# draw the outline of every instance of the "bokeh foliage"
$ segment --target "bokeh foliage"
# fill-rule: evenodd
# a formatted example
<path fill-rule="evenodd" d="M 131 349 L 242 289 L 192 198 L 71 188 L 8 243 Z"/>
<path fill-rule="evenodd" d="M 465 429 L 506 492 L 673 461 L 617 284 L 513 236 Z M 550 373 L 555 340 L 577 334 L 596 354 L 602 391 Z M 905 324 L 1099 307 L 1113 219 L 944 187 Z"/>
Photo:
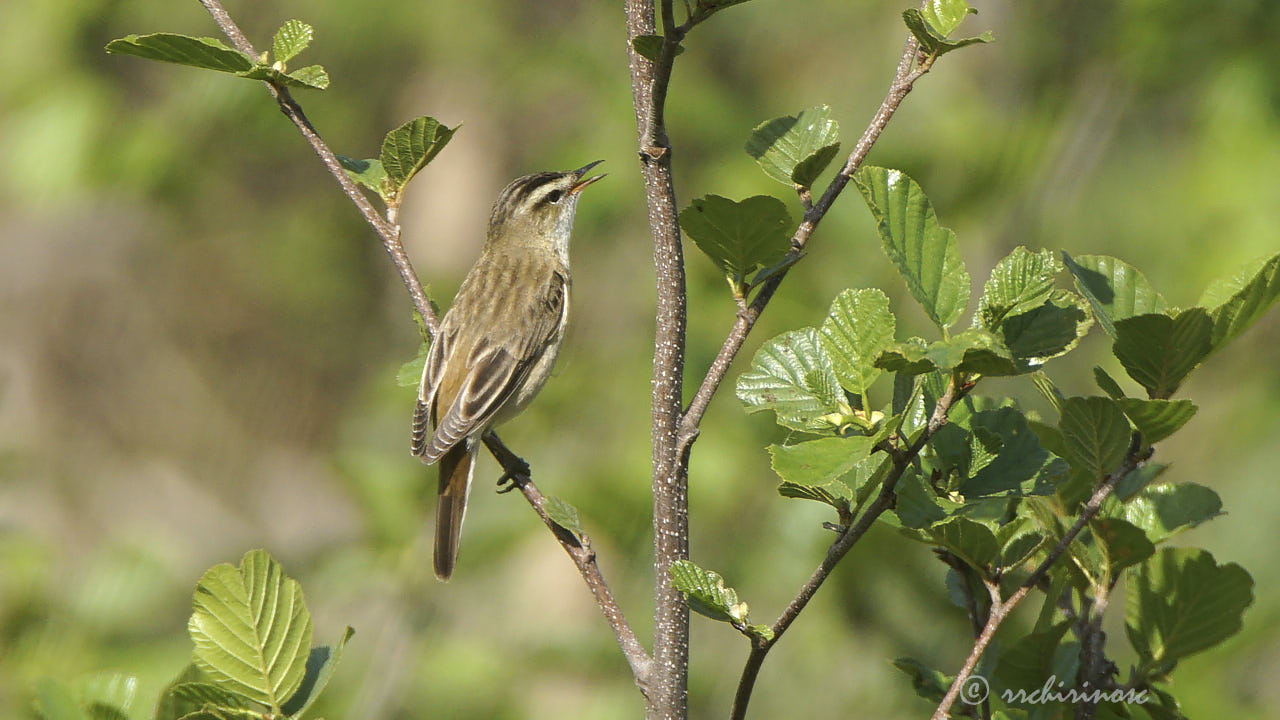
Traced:
<path fill-rule="evenodd" d="M 430 580 L 424 524 L 433 476 L 405 453 L 412 394 L 394 385 L 395 371 L 419 344 L 405 296 L 380 247 L 260 87 L 231 77 L 104 56 L 106 41 L 146 27 L 213 36 L 214 26 L 193 4 L 46 1 L 0 7 L 0 153 L 10 171 L 0 186 L 0 566 L 0 715 L 27 714 L 40 677 L 80 678 L 110 668 L 137 672 L 140 697 L 152 698 L 190 658 L 182 628 L 194 582 L 207 567 L 264 545 L 302 582 L 318 627 L 360 629 L 317 712 L 326 717 L 410 717 L 427 704 L 452 717 L 633 717 L 639 706 L 610 636 L 561 553 L 515 499 L 477 496 L 457 581 L 446 587 Z M 546 490 L 574 502 L 631 619 L 644 635 L 648 612 L 648 334 L 652 323 L 646 235 L 618 8 L 583 1 L 350 4 L 229 3 L 229 8 L 261 48 L 284 20 L 301 14 L 316 32 L 305 57 L 329 71 L 331 89 L 300 98 L 336 152 L 372 158 L 386 130 L 423 114 L 463 128 L 409 189 L 402 208 L 411 255 L 445 305 L 473 256 L 493 195 L 511 176 L 607 158 L 610 188 L 582 206 L 575 236 L 576 320 L 558 375 L 528 414 L 504 433 Z M 1177 2 L 974 2 L 998 42 L 949 55 L 909 98 L 870 160 L 918 179 L 959 237 L 968 267 L 988 268 L 1017 245 L 1123 257 L 1141 269 L 1172 306 L 1191 307 L 1207 282 L 1275 249 L 1280 216 L 1280 95 L 1275 81 L 1280 8 L 1268 1 Z M 799 7 L 756 0 L 700 28 L 678 60 L 669 112 L 680 199 L 781 193 L 741 149 L 760 121 L 826 103 L 847 137 L 867 122 L 887 83 L 903 39 L 899 3 L 822 0 Z M 1239 636 L 1181 664 L 1178 694 L 1190 716 L 1270 717 L 1280 704 L 1276 686 L 1280 575 L 1268 540 L 1280 493 L 1268 480 L 1279 459 L 1275 352 L 1280 326 L 1269 317 L 1200 369 L 1178 392 L 1201 406 L 1196 419 L 1158 459 L 1215 490 L 1232 515 L 1193 531 L 1195 544 L 1253 571 L 1256 601 Z M 924 546 L 905 554 L 895 533 L 882 531 L 853 553 L 765 669 L 752 714 L 918 716 L 923 707 L 884 658 L 909 655 L 949 669 L 966 647 L 967 622 L 945 599 L 943 574 Z M 827 544 L 817 504 L 780 502 L 765 446 L 790 439 L 765 415 L 746 416 L 727 393 L 713 404 L 692 463 L 693 548 L 747 598 L 757 622 L 773 616 Z M 929 318 L 913 311 L 862 202 L 845 195 L 759 325 L 732 374 L 739 375 L 766 338 L 824 321 L 831 299 L 847 287 L 883 287 L 898 315 L 898 336 L 928 335 Z M 705 368 L 734 315 L 721 272 L 690 249 L 690 368 Z M 693 715 L 718 714 L 731 696 L 741 640 L 701 622 L 694 625 Z M 1097 331 L 1078 348 L 1117 378 L 1126 374 Z M 1067 395 L 1092 393 L 1094 375 L 1085 363 L 1057 382 Z M 1035 393 L 1018 400 L 1051 411 Z"/>

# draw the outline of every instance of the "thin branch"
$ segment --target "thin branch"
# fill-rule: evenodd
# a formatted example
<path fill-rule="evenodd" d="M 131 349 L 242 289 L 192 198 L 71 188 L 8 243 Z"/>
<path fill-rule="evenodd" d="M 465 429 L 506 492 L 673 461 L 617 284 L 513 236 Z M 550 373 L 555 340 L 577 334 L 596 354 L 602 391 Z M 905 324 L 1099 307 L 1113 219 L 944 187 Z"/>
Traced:
<path fill-rule="evenodd" d="M 545 511 L 545 498 L 529 476 L 527 464 L 502 443 L 495 433 L 489 432 L 484 437 L 485 445 L 504 468 L 505 476 L 519 490 L 573 561 L 595 598 L 596 602 L 615 634 L 617 641 L 627 660 L 637 685 L 647 697 L 652 660 L 627 622 L 597 564 L 596 555 L 586 534 L 577 535 L 558 525 Z"/>
<path fill-rule="evenodd" d="M 571 557 L 613 631 L 630 666 L 636 684 L 647 694 L 651 659 L 626 621 L 599 568 L 588 538 L 584 535 L 579 538 L 567 533 L 550 519 L 543 506 L 543 496 L 531 479 L 528 465 L 504 445 L 495 433 L 489 432 L 484 437 L 485 444 L 511 480 Z M 264 83 L 284 113 L 295 125 L 323 162 L 361 214 L 380 237 L 430 335 L 434 337 L 438 327 L 438 320 L 400 240 L 401 228 L 397 221 L 397 207 L 389 207 L 385 220 L 344 171 L 333 152 L 320 136 L 286 88 L 268 81 Z M 237 49 L 252 58 L 258 57 L 257 52 L 218 0 L 199 0 L 220 28 Z"/>
<path fill-rule="evenodd" d="M 757 638 L 754 642 L 741 675 L 730 716 L 731 720 L 743 720 L 758 673 L 768 653 L 797 618 L 829 576 L 837 564 L 861 538 L 881 514 L 892 507 L 896 499 L 895 491 L 897 483 L 930 438 L 946 423 L 951 407 L 973 389 L 973 383 L 958 383 L 954 377 L 945 393 L 938 401 L 925 428 L 906 451 L 891 456 L 893 467 L 885 478 L 877 496 L 855 523 L 849 526 L 829 548 L 822 562 L 772 625 L 773 637 L 768 640 Z"/>
<path fill-rule="evenodd" d="M 994 595 L 990 615 L 981 635 L 974 645 L 948 691 L 932 716 L 932 720 L 944 720 L 950 716 L 950 709 L 960 694 L 965 684 L 999 626 L 1013 609 L 1046 577 L 1048 572 L 1084 528 L 1100 510 L 1102 504 L 1113 492 L 1121 480 L 1151 457 L 1152 449 L 1141 450 L 1141 435 L 1135 432 L 1123 463 L 1105 478 L 1082 508 L 1077 520 L 1036 568 L 1006 600 L 1001 601 L 998 595 Z"/>
<path fill-rule="evenodd" d="M 929 71 L 934 57 L 928 57 L 912 71 L 919 45 L 914 37 L 908 37 L 890 87 L 872 120 L 865 129 L 845 164 L 816 202 L 806 202 L 805 193 L 801 197 L 807 211 L 792 236 L 790 255 L 795 256 L 803 252 L 812 234 L 863 162 L 917 79 Z M 764 283 L 747 309 L 738 313 L 734 323 L 683 416 L 680 429 L 682 451 L 696 439 L 701 421 L 711 401 L 752 329 L 790 269 L 788 265 Z"/>

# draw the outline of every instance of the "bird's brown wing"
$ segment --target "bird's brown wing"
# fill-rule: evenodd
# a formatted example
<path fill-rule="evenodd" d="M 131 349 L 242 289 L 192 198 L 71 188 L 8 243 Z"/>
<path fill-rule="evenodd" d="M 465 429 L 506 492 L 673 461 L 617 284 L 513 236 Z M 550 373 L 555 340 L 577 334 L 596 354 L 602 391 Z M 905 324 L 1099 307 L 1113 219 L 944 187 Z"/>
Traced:
<path fill-rule="evenodd" d="M 441 329 L 439 345 L 429 353 L 414 424 L 414 452 L 432 464 L 454 446 L 486 426 L 519 389 L 562 329 L 567 292 L 567 275 L 560 267 L 526 258 L 506 258 L 502 272 L 484 274 L 484 280 L 466 282 Z M 467 316 L 474 327 L 454 327 L 459 316 Z M 425 428 L 429 422 L 435 430 L 428 439 Z M 511 281 L 520 277 L 522 287 L 514 287 Z M 454 312 L 467 309 L 474 302 L 470 312 Z"/>

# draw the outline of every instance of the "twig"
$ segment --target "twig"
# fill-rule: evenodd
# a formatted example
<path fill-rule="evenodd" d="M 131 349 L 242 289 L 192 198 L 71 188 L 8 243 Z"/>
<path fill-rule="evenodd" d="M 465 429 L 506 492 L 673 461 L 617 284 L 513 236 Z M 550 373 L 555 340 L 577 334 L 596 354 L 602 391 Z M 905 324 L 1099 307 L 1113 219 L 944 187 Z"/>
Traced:
<path fill-rule="evenodd" d="M 1076 521 L 1037 567 L 1006 600 L 1001 600 L 998 594 L 993 595 L 992 604 L 987 623 L 943 699 L 932 716 L 932 720 L 945 720 L 949 715 L 951 708 L 996 631 L 1007 616 L 1047 574 L 1050 569 L 1099 510 L 1104 501 L 1112 494 L 1119 482 L 1142 463 L 1149 459 L 1152 453 L 1152 448 L 1141 450 L 1141 434 L 1134 433 L 1129 449 L 1121 465 L 1111 472 L 1097 488 L 1083 507 Z"/>
<path fill-rule="evenodd" d="M 671 169 L 671 151 L 663 122 L 663 109 L 676 49 L 683 31 L 675 26 L 672 0 L 660 2 L 665 32 L 661 53 L 656 63 L 638 54 L 631 42 L 638 36 L 655 34 L 655 0 L 626 0 L 625 9 L 630 74 L 641 164 L 656 271 L 656 321 L 652 391 L 652 476 L 654 539 L 654 649 L 646 716 L 651 720 L 683 720 L 687 715 L 688 607 L 672 583 L 669 571 L 671 563 L 688 557 L 687 455 L 682 454 L 678 444 L 686 338 L 686 295 L 684 264 Z"/>
<path fill-rule="evenodd" d="M 913 36 L 906 41 L 892 84 L 870 123 L 866 127 L 845 164 L 816 202 L 806 202 L 805 192 L 800 196 L 807 212 L 792 235 L 790 255 L 795 256 L 803 252 L 812 234 L 863 162 L 917 79 L 929 71 L 934 59 L 929 57 L 912 71 L 912 67 L 919 45 Z M 752 329 L 791 268 L 787 265 L 764 283 L 747 309 L 737 314 L 734 323 L 683 416 L 680 429 L 680 442 L 682 451 L 696 439 L 700 423 L 711 401 Z"/>
<path fill-rule="evenodd" d="M 623 615 L 596 562 L 596 555 L 586 534 L 577 535 L 558 525 L 546 512 L 544 496 L 530 478 L 527 465 L 501 442 L 495 433 L 489 432 L 484 437 L 485 445 L 503 467 L 514 486 L 519 489 L 542 521 L 555 536 L 575 564 L 612 629 L 630 667 L 636 684 L 647 697 L 652 661 Z"/>
<path fill-rule="evenodd" d="M 755 637 L 740 679 L 730 716 L 731 720 L 740 720 L 744 718 L 759 670 L 769 652 L 800 614 L 839 562 L 862 537 L 880 515 L 894 505 L 896 484 L 927 442 L 946 423 L 951 407 L 975 387 L 972 383 L 958 383 L 954 377 L 943 396 L 938 400 L 927 424 L 918 437 L 905 451 L 891 455 L 893 467 L 885 478 L 877 496 L 855 523 L 849 526 L 829 548 L 822 562 L 772 625 L 773 636 L 769 639 Z"/>
<path fill-rule="evenodd" d="M 567 533 L 548 517 L 543 506 L 543 497 L 529 476 L 528 465 L 505 446 L 495 433 L 490 432 L 483 437 L 487 447 L 544 523 L 548 526 L 574 562 L 614 633 L 631 669 L 636 683 L 646 695 L 651 660 L 625 619 L 602 575 L 587 537 L 578 538 Z M 302 109 L 283 86 L 265 80 L 266 85 L 284 113 L 295 125 L 322 160 L 349 198 L 380 237 L 431 336 L 437 332 L 438 320 L 400 240 L 401 229 L 396 219 L 396 208 L 388 208 L 388 218 L 381 217 L 368 199 L 348 177 L 334 154 L 307 119 Z M 254 59 L 258 54 L 218 0 L 199 0 L 223 32 L 240 51 Z"/>

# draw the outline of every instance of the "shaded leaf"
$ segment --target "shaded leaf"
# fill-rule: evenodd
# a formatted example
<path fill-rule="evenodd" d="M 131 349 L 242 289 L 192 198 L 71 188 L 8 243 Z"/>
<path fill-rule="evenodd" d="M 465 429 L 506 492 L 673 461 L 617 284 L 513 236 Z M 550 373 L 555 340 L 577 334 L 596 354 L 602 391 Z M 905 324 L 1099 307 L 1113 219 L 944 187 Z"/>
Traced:
<path fill-rule="evenodd" d="M 1028 693 L 1044 685 L 1045 679 L 1054 674 L 1055 655 L 1070 624 L 1065 621 L 1051 626 L 1044 630 L 1027 634 L 1004 646 L 996 662 L 993 678 L 997 691 L 1009 690 L 1016 699 L 1018 690 L 1024 690 Z M 1015 702 L 1018 706 L 1029 706 L 1029 703 Z M 1075 677 L 1073 673 L 1065 677 Z"/>
<path fill-rule="evenodd" d="M 1206 290 L 1200 304 L 1210 310 L 1214 324 L 1211 343 L 1212 351 L 1216 351 L 1241 334 L 1266 313 L 1280 297 L 1280 255 L 1274 255 L 1264 262 L 1250 275 L 1251 266 L 1233 276 L 1217 281 Z M 1225 294 L 1225 299 L 1218 301 Z"/>
<path fill-rule="evenodd" d="M 1000 324 L 1000 335 L 1011 356 L 1017 360 L 1022 368 L 1034 368 L 1071 350 L 1087 332 L 1092 325 L 1092 319 L 1084 307 L 1084 301 L 1074 294 L 1064 291 L 1055 291 L 1046 302 L 1028 311 L 1007 316 Z"/>
<path fill-rule="evenodd" d="M 653 62 L 658 62 L 660 58 L 664 42 L 664 38 L 659 35 L 638 35 L 632 39 L 632 45 L 637 53 L 649 60 Z M 674 51 L 674 56 L 678 56 L 684 52 L 684 45 L 677 44 Z"/>
<path fill-rule="evenodd" d="M 154 720 L 177 720 L 182 717 L 198 710 L 199 706 L 175 695 L 174 690 L 180 685 L 187 683 L 200 682 L 204 679 L 197 666 L 193 663 L 187 666 L 182 672 L 161 691 L 153 716 Z"/>
<path fill-rule="evenodd" d="M 713 619 L 740 625 L 748 620 L 748 605 L 740 602 L 734 589 L 725 585 L 723 578 L 715 572 L 704 570 L 688 560 L 677 560 L 670 565 L 670 573 L 673 586 L 685 595 L 690 609 Z"/>
<path fill-rule="evenodd" d="M 1142 434 L 1144 443 L 1151 444 L 1159 442 L 1174 433 L 1193 417 L 1197 411 L 1197 406 L 1189 400 L 1147 400 L 1131 398 L 1123 398 L 1118 401 L 1120 407 Z"/>
<path fill-rule="evenodd" d="M 1129 375 L 1146 389 L 1152 398 L 1167 398 L 1175 392 L 1188 375 L 1210 353 L 1213 322 L 1203 308 L 1193 308 L 1180 312 L 1175 318 L 1162 314 L 1137 315 L 1116 322 L 1117 337 L 1112 350 Z"/>
<path fill-rule="evenodd" d="M 206 572 L 197 585 L 189 631 L 195 645 L 195 664 L 213 681 L 238 694 L 271 707 L 278 707 L 298 689 L 305 674 L 312 633 L 312 622 L 297 581 L 287 577 L 278 563 L 262 550 L 253 550 L 244 556 L 238 568 L 226 563 L 217 565 Z"/>
<path fill-rule="evenodd" d="M 1183 530 L 1194 527 L 1221 514 L 1222 503 L 1217 493 L 1208 487 L 1192 483 L 1160 483 L 1147 486 L 1126 502 L 1115 500 L 1108 502 L 1104 507 L 1104 512 L 1108 515 L 1121 518 L 1142 529 L 1153 543 L 1161 543 Z"/>
<path fill-rule="evenodd" d="M 213 38 L 188 36 L 169 33 L 156 33 L 143 35 L 132 34 L 109 42 L 105 48 L 108 53 L 130 55 L 141 58 L 178 64 L 236 74 L 247 71 L 254 67 L 254 63 L 242 53 Z"/>
<path fill-rule="evenodd" d="M 955 516 L 929 527 L 927 532 L 934 544 L 947 549 L 972 567 L 985 573 L 991 565 L 997 563 L 1001 551 L 993 532 L 983 524 L 962 516 Z"/>
<path fill-rule="evenodd" d="M 1096 481 L 1101 479 L 1121 464 L 1131 441 L 1129 423 L 1116 401 L 1102 397 L 1070 397 L 1063 404 L 1059 425 L 1064 441 L 1065 459 L 1075 468 L 1086 473 Z"/>
<path fill-rule="evenodd" d="M 940 702 L 948 690 L 952 681 L 952 677 L 925 665 L 919 661 L 909 657 L 903 657 L 892 661 L 893 665 L 911 678 L 913 687 L 917 695 L 935 703 Z"/>
<path fill-rule="evenodd" d="M 1253 580 L 1245 570 L 1235 563 L 1219 565 L 1208 551 L 1189 548 L 1166 548 L 1130 573 L 1126 601 L 1126 631 L 1130 641 L 1147 668 L 1171 669 L 1178 660 L 1216 645 L 1241 629 L 1243 611 L 1253 602 Z"/>
<path fill-rule="evenodd" d="M 544 509 L 549 517 L 559 526 L 581 537 L 583 533 L 580 515 L 573 505 L 555 496 L 545 496 Z"/>
<path fill-rule="evenodd" d="M 1117 486 L 1112 496 L 1122 501 L 1130 499 L 1153 482 L 1168 469 L 1169 465 L 1147 461 L 1126 475 Z"/>
<path fill-rule="evenodd" d="M 396 374 L 396 384 L 401 387 L 419 387 L 425 366 L 429 347 L 428 343 L 424 342 L 420 345 L 417 356 L 401 365 Z"/>
<path fill-rule="evenodd" d="M 1163 297 L 1153 289 L 1142 273 L 1126 263 L 1113 257 L 1097 255 L 1084 255 L 1073 258 L 1064 251 L 1062 256 L 1067 268 L 1075 278 L 1077 287 L 1093 306 L 1095 315 L 1103 329 L 1115 339 L 1117 335 L 1114 322 L 1138 315 L 1162 313 L 1169 307 Z"/>
<path fill-rule="evenodd" d="M 1103 369 L 1099 366 L 1094 366 L 1093 371 L 1096 384 L 1112 399 L 1119 400 L 1126 396 L 1116 381 Z"/>
<path fill-rule="evenodd" d="M 380 160 L 389 181 L 397 193 L 448 144 L 457 129 L 442 125 L 434 118 L 423 116 L 407 122 L 387 133 L 381 148 Z"/>
<path fill-rule="evenodd" d="M 888 298 L 878 289 L 857 290 L 846 290 L 836 297 L 820 330 L 822 343 L 830 359 L 836 376 L 844 389 L 859 396 L 863 395 L 881 372 L 875 365 L 876 357 L 894 341 L 895 319 L 889 308 Z"/>
<path fill-rule="evenodd" d="M 784 116 L 761 123 L 754 129 L 745 146 L 746 153 L 754 158 L 768 176 L 789 186 L 809 187 L 839 150 L 838 123 L 830 117 L 831 109 L 824 104 L 804 111 L 794 116 Z"/>
<path fill-rule="evenodd" d="M 282 710 L 291 717 L 299 717 L 305 713 L 326 688 L 340 660 L 346 644 L 354 634 L 354 629 L 348 626 L 336 646 L 320 646 L 312 649 L 307 659 L 305 676 L 297 692 L 282 706 Z"/>
<path fill-rule="evenodd" d="M 843 424 L 841 417 L 852 410 L 844 402 L 840 386 L 832 368 L 832 364 L 821 344 L 817 330 L 806 328 L 778 336 L 763 345 L 753 357 L 750 369 L 738 378 L 736 393 L 748 412 L 772 410 L 777 414 L 779 424 L 795 429 L 809 431 L 829 431 Z"/>
<path fill-rule="evenodd" d="M 943 330 L 955 322 L 967 304 L 970 292 L 970 279 L 959 253 L 955 235 L 950 229 L 940 226 L 933 208 L 920 186 L 900 171 L 864 165 L 853 177 L 876 220 L 885 251 L 898 268 L 911 294 L 924 308 L 931 320 Z"/>
<path fill-rule="evenodd" d="M 172 692 L 176 700 L 198 708 L 208 704 L 219 708 L 242 709 L 250 707 L 249 702 L 240 695 L 216 684 L 204 682 L 189 682 L 173 685 Z"/>
<path fill-rule="evenodd" d="M 356 159 L 341 155 L 336 156 L 346 173 L 353 181 L 370 189 L 382 196 L 388 189 L 388 179 L 380 159 Z"/>
<path fill-rule="evenodd" d="M 790 248 L 791 219 L 784 204 L 775 198 L 761 195 L 735 201 L 716 195 L 709 195 L 695 200 L 679 214 L 680 225 L 697 246 L 715 262 L 718 267 L 730 277 L 735 286 L 743 284 L 748 274 L 759 268 L 773 265 L 783 260 Z"/>

